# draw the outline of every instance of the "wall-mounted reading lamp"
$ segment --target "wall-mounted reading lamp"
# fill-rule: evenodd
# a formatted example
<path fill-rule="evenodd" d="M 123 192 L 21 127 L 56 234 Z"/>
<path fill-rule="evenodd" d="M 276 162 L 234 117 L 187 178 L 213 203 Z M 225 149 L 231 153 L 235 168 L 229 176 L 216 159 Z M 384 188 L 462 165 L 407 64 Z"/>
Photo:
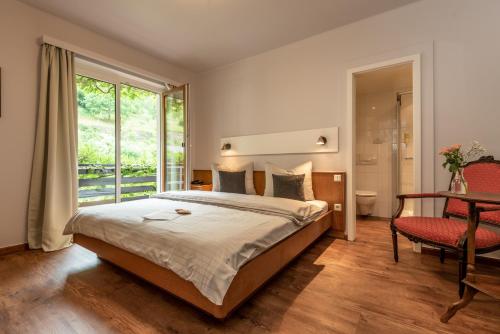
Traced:
<path fill-rule="evenodd" d="M 327 142 L 327 138 L 323 136 L 322 136 L 318 137 L 318 138 L 316 142 L 317 145 L 325 145 Z"/>
<path fill-rule="evenodd" d="M 221 150 L 229 150 L 231 149 L 231 145 L 230 143 L 226 143 L 222 145 Z"/>

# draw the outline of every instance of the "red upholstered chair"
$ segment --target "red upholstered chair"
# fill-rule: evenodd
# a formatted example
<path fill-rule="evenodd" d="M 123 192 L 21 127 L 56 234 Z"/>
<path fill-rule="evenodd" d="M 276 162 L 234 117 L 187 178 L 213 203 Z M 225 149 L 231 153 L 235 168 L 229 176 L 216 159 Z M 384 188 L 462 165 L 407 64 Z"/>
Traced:
<path fill-rule="evenodd" d="M 464 286 L 462 282 L 466 274 L 466 237 L 467 225 L 468 207 L 466 203 L 457 199 L 447 199 L 445 205 L 442 218 L 432 217 L 400 217 L 406 199 L 434 198 L 443 197 L 437 194 L 422 194 L 398 195 L 400 203 L 398 210 L 391 220 L 391 226 L 395 262 L 398 262 L 397 232 L 415 242 L 419 242 L 440 248 L 440 262 L 444 262 L 446 250 L 457 252 L 459 265 L 459 295 L 463 296 Z M 485 157 L 470 163 L 464 168 L 464 175 L 469 187 L 469 191 L 500 193 L 500 161 L 496 161 L 491 157 Z M 498 233 L 492 229 L 479 226 L 476 232 L 476 254 L 481 254 L 500 249 L 500 229 Z M 500 228 L 500 207 L 486 204 L 478 204 L 478 208 L 481 212 L 479 218 L 480 223 L 495 225 Z"/>

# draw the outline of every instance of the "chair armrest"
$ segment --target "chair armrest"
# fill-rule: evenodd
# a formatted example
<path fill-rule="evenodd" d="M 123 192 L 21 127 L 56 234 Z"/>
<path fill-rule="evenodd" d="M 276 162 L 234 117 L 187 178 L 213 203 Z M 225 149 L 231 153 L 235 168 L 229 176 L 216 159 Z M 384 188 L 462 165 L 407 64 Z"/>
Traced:
<path fill-rule="evenodd" d="M 393 215 L 392 220 L 399 218 L 404 208 L 405 199 L 412 199 L 433 198 L 440 198 L 445 197 L 441 195 L 436 193 L 419 193 L 417 194 L 401 194 L 396 196 L 399 200 L 399 206 L 395 214 Z"/>

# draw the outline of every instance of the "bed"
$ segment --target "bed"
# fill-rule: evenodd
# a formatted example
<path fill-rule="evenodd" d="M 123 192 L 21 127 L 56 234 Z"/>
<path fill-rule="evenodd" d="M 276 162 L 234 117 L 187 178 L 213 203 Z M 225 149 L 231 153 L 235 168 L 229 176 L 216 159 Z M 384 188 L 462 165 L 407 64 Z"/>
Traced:
<path fill-rule="evenodd" d="M 225 318 L 261 286 L 322 234 L 332 227 L 331 203 L 325 201 L 305 202 L 253 195 L 228 194 L 212 192 L 191 191 L 159 193 L 155 198 L 131 202 L 83 208 L 69 221 L 65 233 L 74 233 L 74 242 L 96 253 L 99 257 L 141 277 L 219 319 Z M 182 216 L 173 214 L 175 208 L 182 208 L 191 211 L 191 215 Z"/>

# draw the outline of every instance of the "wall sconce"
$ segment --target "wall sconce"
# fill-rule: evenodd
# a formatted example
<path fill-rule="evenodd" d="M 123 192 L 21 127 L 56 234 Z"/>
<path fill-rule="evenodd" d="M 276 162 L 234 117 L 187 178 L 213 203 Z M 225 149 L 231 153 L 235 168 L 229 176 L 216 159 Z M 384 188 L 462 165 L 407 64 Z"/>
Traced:
<path fill-rule="evenodd" d="M 322 136 L 318 137 L 318 138 L 316 142 L 317 145 L 325 145 L 327 142 L 327 138 L 323 136 Z"/>
<path fill-rule="evenodd" d="M 222 145 L 221 150 L 229 150 L 231 149 L 231 145 L 230 143 L 226 143 Z"/>

